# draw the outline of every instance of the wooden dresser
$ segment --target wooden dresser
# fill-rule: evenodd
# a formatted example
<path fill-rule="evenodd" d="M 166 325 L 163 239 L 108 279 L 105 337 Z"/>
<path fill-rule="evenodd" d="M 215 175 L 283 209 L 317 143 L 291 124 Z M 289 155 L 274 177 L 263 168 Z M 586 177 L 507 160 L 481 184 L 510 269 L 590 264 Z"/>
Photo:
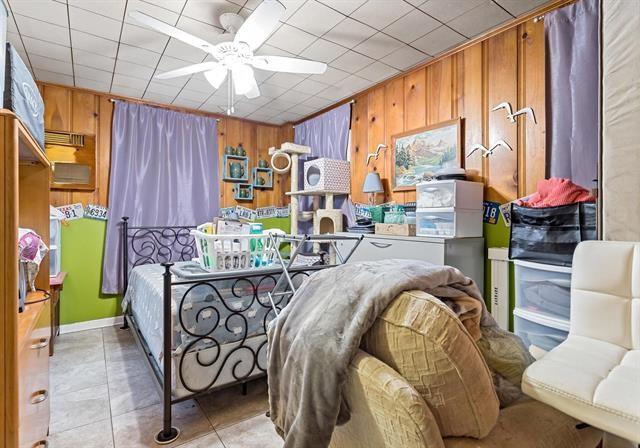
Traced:
<path fill-rule="evenodd" d="M 24 312 L 18 312 L 18 227 L 29 228 L 38 233 L 49 245 L 49 189 L 51 166 L 44 153 L 17 117 L 10 111 L 0 110 L 0 217 L 0 312 L 0 431 L 0 446 L 4 448 L 43 448 L 47 446 L 46 440 L 49 424 L 49 345 L 50 335 L 49 262 L 48 256 L 43 260 L 35 284 L 38 291 L 28 293 Z"/>

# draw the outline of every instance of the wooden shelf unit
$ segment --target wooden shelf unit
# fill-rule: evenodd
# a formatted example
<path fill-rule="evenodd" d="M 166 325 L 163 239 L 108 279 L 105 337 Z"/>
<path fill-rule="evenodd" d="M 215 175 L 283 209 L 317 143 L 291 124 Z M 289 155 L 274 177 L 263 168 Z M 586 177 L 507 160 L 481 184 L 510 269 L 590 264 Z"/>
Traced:
<path fill-rule="evenodd" d="M 51 165 L 44 153 L 30 133 L 13 112 L 3 109 L 0 112 L 0 183 L 2 187 L 0 198 L 0 214 L 2 221 L 0 228 L 0 339 L 0 424 L 0 446 L 8 448 L 30 448 L 46 438 L 49 422 L 48 391 L 48 349 L 43 349 L 47 346 L 50 331 L 49 314 L 49 264 L 48 255 L 43 261 L 35 283 L 39 291 L 28 294 L 25 312 L 18 313 L 18 227 L 30 228 L 42 237 L 45 243 L 49 245 L 49 189 L 51 174 Z"/>

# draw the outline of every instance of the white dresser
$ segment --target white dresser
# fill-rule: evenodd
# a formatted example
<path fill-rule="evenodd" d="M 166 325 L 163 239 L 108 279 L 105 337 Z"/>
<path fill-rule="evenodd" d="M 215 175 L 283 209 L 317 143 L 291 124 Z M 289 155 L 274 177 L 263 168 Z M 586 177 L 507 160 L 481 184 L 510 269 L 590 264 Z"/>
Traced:
<path fill-rule="evenodd" d="M 440 265 L 449 265 L 457 268 L 476 282 L 484 296 L 484 275 L 485 255 L 484 238 L 451 238 L 417 237 L 365 234 L 363 240 L 352 255 L 348 262 L 371 261 L 398 258 L 421 260 Z M 338 248 L 341 254 L 347 254 L 355 243 L 350 240 L 338 241 Z M 352 232 L 347 235 L 354 236 Z"/>

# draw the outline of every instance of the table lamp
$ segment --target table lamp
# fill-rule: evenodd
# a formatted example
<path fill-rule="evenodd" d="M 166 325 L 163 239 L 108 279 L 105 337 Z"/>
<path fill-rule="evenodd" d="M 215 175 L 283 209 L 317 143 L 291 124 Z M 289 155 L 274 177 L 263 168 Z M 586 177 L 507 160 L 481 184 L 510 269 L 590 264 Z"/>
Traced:
<path fill-rule="evenodd" d="M 376 201 L 376 194 L 379 193 L 384 192 L 384 190 L 380 176 L 377 172 L 373 171 L 368 173 L 365 179 L 362 191 L 368 194 L 368 199 L 369 205 L 375 205 Z"/>

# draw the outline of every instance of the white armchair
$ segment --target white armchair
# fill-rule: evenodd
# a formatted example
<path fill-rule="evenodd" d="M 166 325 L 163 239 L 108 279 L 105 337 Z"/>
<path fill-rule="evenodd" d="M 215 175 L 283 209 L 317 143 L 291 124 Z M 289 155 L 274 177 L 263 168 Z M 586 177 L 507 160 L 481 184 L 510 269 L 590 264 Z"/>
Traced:
<path fill-rule="evenodd" d="M 523 376 L 522 389 L 528 395 L 588 424 L 633 442 L 640 443 L 640 243 L 591 241 L 579 244 L 574 255 L 571 288 L 571 314 L 570 331 L 567 340 L 530 366 Z"/>

